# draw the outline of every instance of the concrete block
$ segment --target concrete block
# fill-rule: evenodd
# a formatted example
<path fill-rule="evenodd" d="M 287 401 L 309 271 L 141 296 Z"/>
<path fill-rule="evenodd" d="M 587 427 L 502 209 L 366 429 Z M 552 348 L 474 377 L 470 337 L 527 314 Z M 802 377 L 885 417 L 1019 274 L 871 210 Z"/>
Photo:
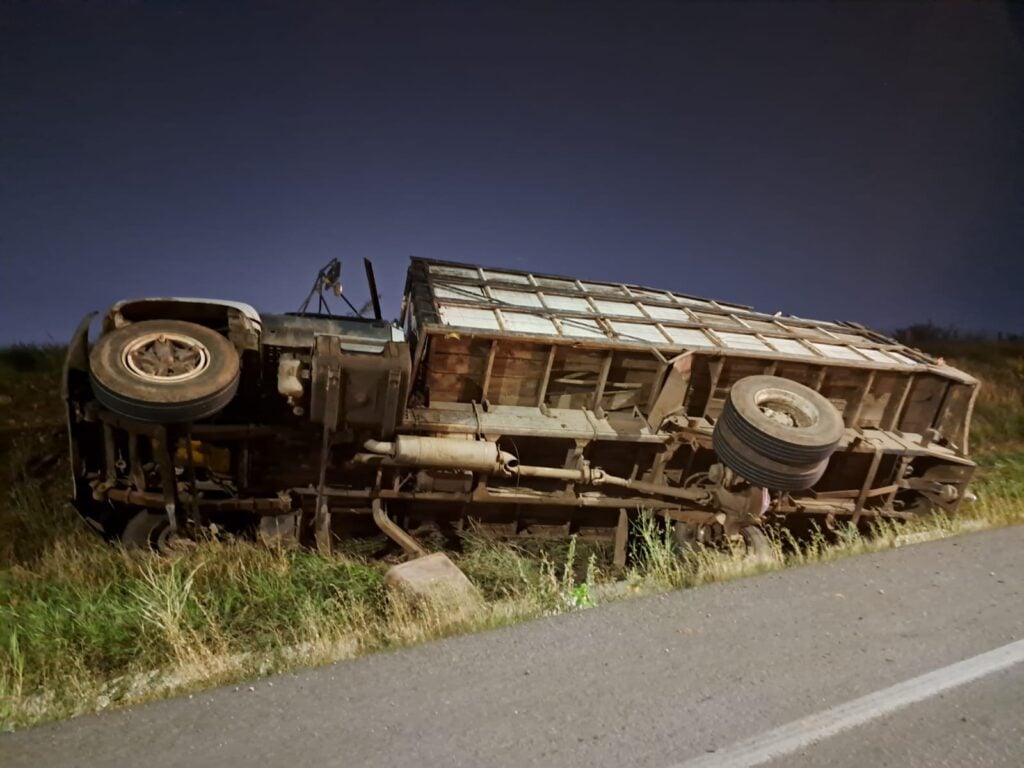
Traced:
<path fill-rule="evenodd" d="M 434 553 L 391 567 L 385 575 L 384 584 L 395 594 L 403 598 L 414 608 L 427 608 L 448 614 L 453 618 L 464 618 L 483 607 L 484 601 L 479 592 L 462 571 L 443 553 Z"/>

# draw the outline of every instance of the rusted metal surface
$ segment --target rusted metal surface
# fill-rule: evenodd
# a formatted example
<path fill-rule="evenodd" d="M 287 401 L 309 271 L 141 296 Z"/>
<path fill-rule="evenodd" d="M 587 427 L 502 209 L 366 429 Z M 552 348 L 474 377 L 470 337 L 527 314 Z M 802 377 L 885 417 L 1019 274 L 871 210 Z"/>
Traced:
<path fill-rule="evenodd" d="M 218 512 L 235 511 L 248 512 L 264 516 L 275 516 L 291 514 L 295 511 L 290 500 L 279 498 L 244 498 L 222 499 L 203 499 L 183 494 L 184 500 L 190 504 L 195 503 L 208 512 Z M 122 503 L 135 507 L 158 509 L 164 509 L 165 501 L 161 494 L 113 487 L 102 492 L 104 499 L 118 503 Z"/>
<path fill-rule="evenodd" d="M 426 555 L 427 551 L 418 541 L 389 518 L 382 501 L 378 498 L 372 501 L 372 517 L 374 522 L 380 530 L 402 548 L 406 554 L 415 557 Z"/>
<path fill-rule="evenodd" d="M 614 543 L 616 562 L 624 561 L 630 516 L 644 507 L 672 520 L 721 525 L 727 530 L 800 516 L 855 522 L 876 517 L 903 518 L 938 508 L 955 512 L 975 468 L 967 453 L 969 425 L 978 382 L 964 373 L 859 325 L 762 314 L 749 307 L 693 297 L 681 292 L 413 258 L 398 326 L 381 320 L 326 314 L 263 315 L 239 303 L 165 299 L 120 302 L 107 313 L 102 334 L 163 318 L 205 325 L 227 336 L 240 355 L 238 392 L 220 412 L 185 425 L 144 422 L 99 406 L 90 392 L 90 360 L 82 327 L 76 334 L 65 374 L 77 506 L 113 537 L 137 507 L 165 509 L 174 527 L 245 526 L 246 517 L 300 514 L 299 535 L 328 551 L 333 536 L 383 532 L 411 555 L 423 549 L 402 527 L 429 522 L 458 527 L 472 521 L 514 535 L 604 535 Z M 715 454 L 713 438 L 738 381 L 773 376 L 817 391 L 840 417 L 841 437 L 814 486 L 786 492 L 753 486 Z M 132 340 L 123 357 L 150 378 L 161 371 L 157 336 Z M 180 349 L 170 374 L 203 378 L 205 362 Z"/>
<path fill-rule="evenodd" d="M 461 470 L 491 474 L 515 471 L 518 461 L 511 453 L 501 450 L 496 442 L 483 440 L 462 440 L 439 437 L 428 437 L 408 435 L 400 435 L 392 442 L 369 440 L 363 446 L 370 454 L 357 454 L 354 460 L 372 463 L 377 457 L 393 466 L 428 467 L 440 469 Z"/>

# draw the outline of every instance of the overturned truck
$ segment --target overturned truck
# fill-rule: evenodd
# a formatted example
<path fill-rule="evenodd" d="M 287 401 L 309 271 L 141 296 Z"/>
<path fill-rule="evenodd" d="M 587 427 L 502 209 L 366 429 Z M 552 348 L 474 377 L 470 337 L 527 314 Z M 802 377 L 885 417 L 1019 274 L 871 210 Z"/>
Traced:
<path fill-rule="evenodd" d="M 65 384 L 76 507 L 98 530 L 131 546 L 163 548 L 195 535 L 243 531 L 330 547 L 333 540 L 382 532 L 411 555 L 425 551 L 413 532 L 425 526 L 453 535 L 469 524 L 500 536 L 570 536 L 612 539 L 617 562 L 625 562 L 631 520 L 645 511 L 672 522 L 679 542 L 764 547 L 764 525 L 814 521 L 824 527 L 957 510 L 976 466 L 968 457 L 968 428 L 979 383 L 964 373 L 857 324 L 810 321 L 664 290 L 413 258 L 398 322 L 383 320 L 368 264 L 374 317 L 327 313 L 322 291 L 337 286 L 337 264 L 322 270 L 316 285 L 321 311 L 266 315 L 237 302 L 163 298 L 118 302 L 104 316 L 95 342 L 89 343 L 90 316 L 81 323 L 68 350 Z"/>

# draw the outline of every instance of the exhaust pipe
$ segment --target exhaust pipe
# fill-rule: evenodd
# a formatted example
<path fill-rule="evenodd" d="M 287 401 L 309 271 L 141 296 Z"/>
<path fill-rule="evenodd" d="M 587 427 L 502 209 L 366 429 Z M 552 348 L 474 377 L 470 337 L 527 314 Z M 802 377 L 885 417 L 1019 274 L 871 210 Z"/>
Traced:
<path fill-rule="evenodd" d="M 496 442 L 467 440 L 448 438 L 399 435 L 393 442 L 369 440 L 364 443 L 364 449 L 372 454 L 384 457 L 391 463 L 408 466 L 472 471 L 490 474 L 509 473 L 519 465 L 516 457 L 508 452 L 500 450 Z"/>
<path fill-rule="evenodd" d="M 471 471 L 494 475 L 500 474 L 571 481 L 592 485 L 605 485 L 625 488 L 647 494 L 694 501 L 698 503 L 709 503 L 713 500 L 710 491 L 702 488 L 680 488 L 610 475 L 598 468 L 587 466 L 577 469 L 531 466 L 520 465 L 516 456 L 499 449 L 496 442 L 438 437 L 406 436 L 397 436 L 394 442 L 367 440 L 363 446 L 368 453 L 356 455 L 355 460 L 360 463 L 382 462 L 395 465 Z"/>

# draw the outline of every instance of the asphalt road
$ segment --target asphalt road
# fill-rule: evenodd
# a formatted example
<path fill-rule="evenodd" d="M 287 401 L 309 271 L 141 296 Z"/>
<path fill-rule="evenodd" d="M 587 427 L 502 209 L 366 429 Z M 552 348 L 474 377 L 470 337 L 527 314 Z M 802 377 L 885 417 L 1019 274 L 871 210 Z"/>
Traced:
<path fill-rule="evenodd" d="M 1019 766 L 1024 764 L 1024 661 L 1024 555 L 1024 527 L 986 532 L 661 596 L 624 601 L 583 612 L 346 662 L 313 671 L 210 692 L 0 736 L 0 766 L 247 766 L 527 766 L 650 766 L 654 768 L 734 764 L 738 741 L 752 740 L 755 755 L 761 735 L 796 730 L 798 743 L 768 765 L 807 766 Z M 791 725 L 806 722 L 836 724 L 864 696 L 869 705 L 867 720 L 813 743 L 816 732 Z M 897 708 L 888 692 L 919 678 L 915 702 Z M 974 671 L 971 680 L 952 688 L 952 671 L 967 664 Z M 989 668 L 993 649 L 1003 654 L 1000 667 Z"/>

